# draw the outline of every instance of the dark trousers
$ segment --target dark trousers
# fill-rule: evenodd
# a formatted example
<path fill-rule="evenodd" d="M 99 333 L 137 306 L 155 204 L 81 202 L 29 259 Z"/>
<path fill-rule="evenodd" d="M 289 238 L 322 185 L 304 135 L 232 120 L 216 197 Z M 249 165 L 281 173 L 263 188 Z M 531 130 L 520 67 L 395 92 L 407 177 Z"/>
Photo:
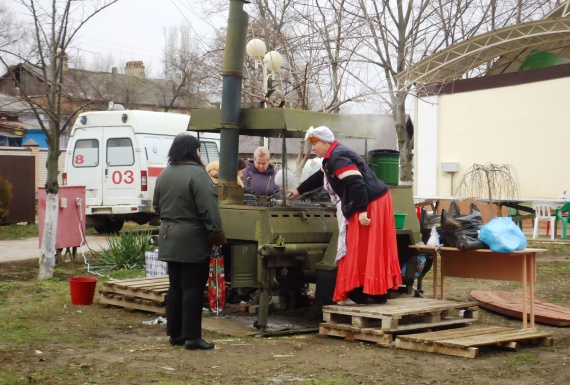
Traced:
<path fill-rule="evenodd" d="M 203 295 L 209 272 L 209 263 L 190 263 L 168 262 L 169 288 L 167 295 L 166 305 L 167 325 L 167 335 L 176 338 L 183 337 L 185 340 L 201 338 L 202 309 L 203 305 L 204 295 Z"/>

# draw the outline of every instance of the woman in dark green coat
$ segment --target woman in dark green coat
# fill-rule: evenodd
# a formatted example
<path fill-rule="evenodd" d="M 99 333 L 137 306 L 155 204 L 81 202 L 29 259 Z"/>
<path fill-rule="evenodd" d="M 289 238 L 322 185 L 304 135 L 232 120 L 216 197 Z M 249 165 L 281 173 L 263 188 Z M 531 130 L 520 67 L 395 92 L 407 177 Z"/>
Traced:
<path fill-rule="evenodd" d="M 222 227 L 215 189 L 200 159 L 200 141 L 186 132 L 175 137 L 169 153 L 169 164 L 161 173 L 157 179 L 153 200 L 153 207 L 160 216 L 161 220 L 159 235 L 159 260 L 168 262 L 169 288 L 167 295 L 167 334 L 171 345 L 185 345 L 186 349 L 212 349 L 215 345 L 205 342 L 201 337 L 201 330 L 203 295 L 209 272 L 209 260 L 213 246 L 226 244 L 226 239 Z"/>

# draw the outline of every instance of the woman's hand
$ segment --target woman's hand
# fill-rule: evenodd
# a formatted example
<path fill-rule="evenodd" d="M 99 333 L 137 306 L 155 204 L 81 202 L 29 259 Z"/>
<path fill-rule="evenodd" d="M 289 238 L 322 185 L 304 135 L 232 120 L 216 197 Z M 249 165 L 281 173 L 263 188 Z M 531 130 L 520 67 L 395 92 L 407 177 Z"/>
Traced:
<path fill-rule="evenodd" d="M 367 215 L 367 212 L 363 212 L 359 214 L 359 220 L 360 224 L 364 226 L 368 226 L 371 222 Z"/>
<path fill-rule="evenodd" d="M 227 244 L 227 241 L 226 236 L 224 230 L 219 232 L 212 235 L 208 236 L 208 242 L 214 246 L 221 246 Z"/>
<path fill-rule="evenodd" d="M 294 191 L 289 191 L 286 196 L 287 200 L 290 200 L 294 198 L 299 196 L 300 195 L 297 189 L 292 190 Z"/>

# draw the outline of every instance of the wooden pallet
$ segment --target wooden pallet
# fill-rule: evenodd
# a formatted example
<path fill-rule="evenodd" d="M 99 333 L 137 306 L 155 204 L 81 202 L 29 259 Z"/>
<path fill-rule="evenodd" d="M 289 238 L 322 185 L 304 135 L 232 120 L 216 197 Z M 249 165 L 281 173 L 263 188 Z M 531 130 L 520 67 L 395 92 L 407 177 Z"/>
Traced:
<path fill-rule="evenodd" d="M 159 305 L 154 302 L 147 300 L 139 298 L 131 298 L 109 293 L 103 293 L 100 299 L 100 303 L 103 304 L 121 307 L 130 310 L 140 310 L 158 314 L 162 315 L 166 315 L 166 309 L 165 305 Z"/>
<path fill-rule="evenodd" d="M 321 323 L 319 326 L 319 335 L 324 336 L 340 337 L 350 341 L 356 341 L 354 340 L 371 342 L 383 347 L 390 347 L 393 343 L 393 335 L 376 328 L 365 328 L 347 324 L 343 324 Z"/>
<path fill-rule="evenodd" d="M 366 329 L 378 329 L 385 333 L 398 333 L 437 328 L 463 326 L 478 320 L 478 308 L 476 302 L 457 302 L 433 299 L 408 297 L 409 298 L 398 298 L 389 300 L 387 304 L 346 306 L 330 305 L 323 307 L 323 318 L 327 329 L 338 329 L 335 325 L 344 324 Z"/>
<path fill-rule="evenodd" d="M 480 352 L 480 348 L 492 346 L 515 350 L 519 349 L 519 343 L 523 342 L 543 346 L 552 346 L 553 342 L 551 333 L 541 332 L 534 329 L 516 329 L 504 327 L 490 326 L 471 326 L 452 330 L 443 330 L 435 332 L 402 335 L 398 335 L 394 343 L 394 347 L 404 349 L 443 354 L 471 358 L 477 358 Z"/>
<path fill-rule="evenodd" d="M 141 310 L 161 314 L 165 314 L 165 309 L 166 296 L 169 286 L 168 276 L 160 276 L 158 277 L 150 277 L 134 279 L 107 281 L 103 282 L 100 290 L 101 296 L 100 303 L 109 305 L 118 306 L 131 310 Z"/>
<path fill-rule="evenodd" d="M 108 293 L 119 294 L 128 297 L 146 299 L 157 303 L 158 304 L 164 304 L 169 286 L 168 276 L 159 276 L 157 277 L 150 277 L 134 279 L 107 281 L 103 282 L 102 288 L 100 290 L 101 293 Z"/>

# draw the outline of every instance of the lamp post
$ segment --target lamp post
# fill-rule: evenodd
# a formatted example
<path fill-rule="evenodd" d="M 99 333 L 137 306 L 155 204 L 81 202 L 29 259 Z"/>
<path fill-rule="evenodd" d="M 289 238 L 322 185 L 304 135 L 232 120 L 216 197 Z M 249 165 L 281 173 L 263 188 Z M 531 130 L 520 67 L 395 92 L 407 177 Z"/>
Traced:
<path fill-rule="evenodd" d="M 275 74 L 281 67 L 283 63 L 283 57 L 279 52 L 275 51 L 266 52 L 266 45 L 261 39 L 252 39 L 247 43 L 246 48 L 247 55 L 254 60 L 256 70 L 261 64 L 263 76 L 262 92 L 264 96 L 263 105 L 265 108 L 267 97 L 269 96 L 268 91 L 268 83 L 270 78 L 274 80 L 275 78 Z"/>

